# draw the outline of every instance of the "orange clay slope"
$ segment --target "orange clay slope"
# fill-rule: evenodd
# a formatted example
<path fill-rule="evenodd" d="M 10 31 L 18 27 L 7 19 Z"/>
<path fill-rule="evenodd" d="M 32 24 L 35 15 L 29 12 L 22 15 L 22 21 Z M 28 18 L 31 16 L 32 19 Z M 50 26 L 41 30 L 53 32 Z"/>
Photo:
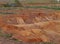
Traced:
<path fill-rule="evenodd" d="M 12 37 L 17 39 L 21 41 L 30 42 L 48 42 L 52 41 L 55 42 L 60 43 L 59 40 L 60 42 L 60 18 L 59 20 L 60 16 L 60 13 L 58 12 L 54 12 L 49 14 L 44 13 L 40 13 L 33 15 L 1 15 L 0 18 L 0 27 L 3 31 L 4 32 L 12 34 Z"/>

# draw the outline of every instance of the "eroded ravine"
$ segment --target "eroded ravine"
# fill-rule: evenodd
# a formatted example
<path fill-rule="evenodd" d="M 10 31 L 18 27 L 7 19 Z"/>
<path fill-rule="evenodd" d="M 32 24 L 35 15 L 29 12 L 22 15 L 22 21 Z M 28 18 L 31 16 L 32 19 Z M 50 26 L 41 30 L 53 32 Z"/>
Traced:
<path fill-rule="evenodd" d="M 3 31 L 7 33 L 12 33 L 13 36 L 11 36 L 21 41 L 30 42 L 39 42 L 43 41 L 44 42 L 48 42 L 52 41 L 57 43 L 59 44 L 60 42 L 59 43 L 60 39 L 60 21 L 59 17 L 60 19 L 60 14 L 57 14 L 60 12 L 54 13 L 56 12 L 48 14 L 44 13 L 40 13 L 35 15 L 24 15 L 26 16 L 22 15 L 15 15 L 7 16 L 9 15 L 4 16 L 0 16 L 0 29 L 1 27 Z M 29 22 L 29 20 L 30 20 L 30 21 Z M 56 41 L 57 41 L 58 42 L 56 42 Z"/>

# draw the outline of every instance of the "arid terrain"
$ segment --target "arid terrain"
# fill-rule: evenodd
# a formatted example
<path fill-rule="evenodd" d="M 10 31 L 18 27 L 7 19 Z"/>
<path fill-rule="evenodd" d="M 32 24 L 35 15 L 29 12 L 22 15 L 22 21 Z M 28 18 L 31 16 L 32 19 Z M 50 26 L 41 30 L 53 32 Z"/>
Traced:
<path fill-rule="evenodd" d="M 1 36 L 5 36 L 6 37 L 1 37 L 0 36 L 1 40 L 0 44 L 29 44 L 27 43 L 32 44 L 39 44 L 39 42 L 53 42 L 50 44 L 60 44 L 60 11 L 59 10 L 45 9 L 37 9 L 33 8 L 35 9 L 31 8 L 25 8 L 23 9 L 22 9 L 18 10 L 20 9 L 10 10 L 0 10 L 0 14 L 1 12 L 0 17 L 0 24 Z M 1 35 L 4 34 L 6 35 Z M 15 40 L 12 40 L 13 39 Z M 5 41 L 7 42 L 4 42 Z M 35 42 L 37 43 L 34 43 Z"/>

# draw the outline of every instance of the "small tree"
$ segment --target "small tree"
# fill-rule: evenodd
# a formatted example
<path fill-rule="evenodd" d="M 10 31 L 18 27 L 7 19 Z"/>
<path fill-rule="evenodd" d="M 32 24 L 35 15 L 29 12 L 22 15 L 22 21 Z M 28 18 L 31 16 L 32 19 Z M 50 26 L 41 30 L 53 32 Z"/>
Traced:
<path fill-rule="evenodd" d="M 9 3 L 7 3 L 2 6 L 6 7 L 10 7 L 11 6 L 7 4 Z"/>
<path fill-rule="evenodd" d="M 22 7 L 24 6 L 17 0 L 15 0 L 15 4 L 16 2 L 17 6 Z"/>

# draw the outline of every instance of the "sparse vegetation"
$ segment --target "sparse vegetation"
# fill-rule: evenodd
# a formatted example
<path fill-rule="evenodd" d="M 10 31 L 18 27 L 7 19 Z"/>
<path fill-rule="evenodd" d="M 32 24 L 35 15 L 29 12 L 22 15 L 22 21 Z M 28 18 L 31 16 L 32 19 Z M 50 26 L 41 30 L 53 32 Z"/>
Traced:
<path fill-rule="evenodd" d="M 23 5 L 17 0 L 15 0 L 15 3 L 12 3 L 8 4 L 10 3 L 3 4 L 3 7 L 23 7 Z"/>
<path fill-rule="evenodd" d="M 8 38 L 12 37 L 12 34 L 4 33 L 3 34 L 1 30 L 0 33 L 0 37 L 4 37 Z"/>

